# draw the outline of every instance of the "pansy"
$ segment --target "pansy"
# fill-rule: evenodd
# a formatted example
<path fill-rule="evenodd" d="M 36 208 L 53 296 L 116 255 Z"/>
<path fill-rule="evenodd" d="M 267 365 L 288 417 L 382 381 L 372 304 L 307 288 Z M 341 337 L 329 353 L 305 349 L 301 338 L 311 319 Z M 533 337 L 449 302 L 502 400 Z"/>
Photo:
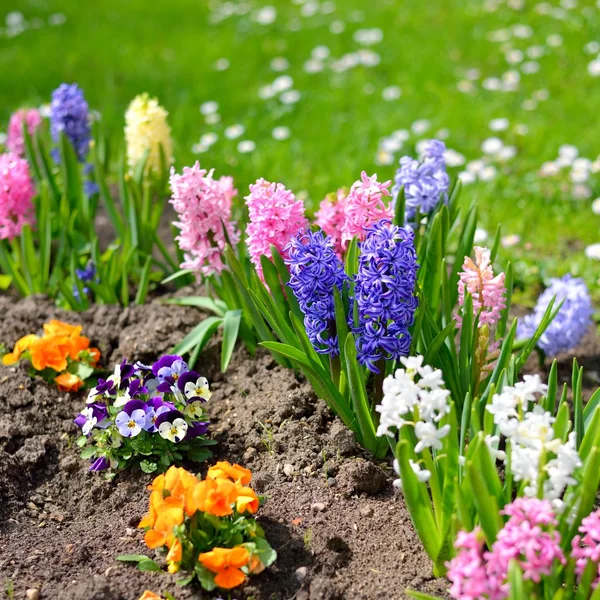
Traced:
<path fill-rule="evenodd" d="M 175 409 L 174 405 L 168 402 L 164 402 L 160 397 L 156 397 L 149 400 L 146 407 L 146 415 L 147 419 L 145 428 L 147 432 L 153 433 L 157 431 L 156 425 L 156 421 L 159 416 L 164 413 Z"/>
<path fill-rule="evenodd" d="M 177 384 L 178 380 L 188 369 L 187 365 L 181 357 L 176 355 L 168 355 L 163 357 L 153 365 L 152 371 L 158 380 L 159 384 L 156 389 L 160 392 L 164 393 L 169 392 L 172 385 Z"/>
<path fill-rule="evenodd" d="M 121 435 L 125 437 L 135 437 L 146 427 L 146 412 L 142 407 L 134 410 L 129 414 L 124 410 L 117 415 L 115 419 L 115 423 Z"/>
<path fill-rule="evenodd" d="M 189 371 L 181 376 L 178 380 L 177 383 L 178 388 L 184 393 L 185 397 L 188 401 L 197 400 L 201 402 L 205 402 L 209 400 L 211 396 L 209 388 L 208 380 L 197 373 L 193 371 Z"/>
<path fill-rule="evenodd" d="M 206 434 L 210 423 L 208 422 L 194 421 L 188 427 L 186 435 L 186 440 L 190 440 L 196 437 L 199 437 Z"/>
<path fill-rule="evenodd" d="M 82 430 L 83 435 L 89 435 L 94 427 L 102 429 L 106 428 L 111 423 L 108 419 L 108 412 L 106 408 L 103 404 L 94 403 L 83 409 L 78 417 L 74 421 Z"/>
<path fill-rule="evenodd" d="M 155 424 L 161 437 L 175 443 L 181 442 L 186 435 L 188 429 L 188 425 L 182 413 L 176 410 L 172 410 L 162 414 L 156 419 Z"/>

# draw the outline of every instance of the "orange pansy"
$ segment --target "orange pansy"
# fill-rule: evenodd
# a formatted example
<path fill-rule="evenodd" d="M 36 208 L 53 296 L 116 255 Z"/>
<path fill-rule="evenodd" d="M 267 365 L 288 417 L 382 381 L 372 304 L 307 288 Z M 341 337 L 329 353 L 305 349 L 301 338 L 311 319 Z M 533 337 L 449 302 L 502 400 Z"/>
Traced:
<path fill-rule="evenodd" d="M 89 355 L 90 355 L 91 365 L 95 367 L 99 361 L 101 357 L 101 354 L 98 348 L 93 347 L 88 349 Z"/>
<path fill-rule="evenodd" d="M 73 391 L 77 391 L 83 386 L 84 382 L 76 375 L 69 373 L 65 372 L 55 378 L 54 380 L 57 384 L 60 391 L 65 391 L 69 392 Z"/>
<path fill-rule="evenodd" d="M 258 497 L 254 490 L 248 487 L 243 487 L 238 484 L 237 489 L 236 510 L 241 514 L 248 512 L 252 514 L 256 513 L 260 505 L 260 502 Z"/>
<path fill-rule="evenodd" d="M 29 351 L 33 367 L 37 370 L 42 370 L 46 368 L 51 368 L 58 372 L 64 371 L 67 367 L 66 353 L 62 351 L 60 345 L 55 342 L 54 338 L 38 338 L 30 344 Z"/>
<path fill-rule="evenodd" d="M 23 352 L 29 349 L 30 345 L 39 338 L 33 334 L 29 334 L 19 339 L 16 343 L 13 352 L 6 354 L 3 358 L 3 365 L 10 365 L 14 364 L 18 362 Z"/>
<path fill-rule="evenodd" d="M 239 569 L 249 563 L 250 556 L 247 550 L 241 545 L 231 549 L 223 548 L 215 548 L 211 551 L 200 555 L 198 560 L 208 569 L 217 574 L 215 578 L 215 583 L 220 587 L 224 589 L 231 589 L 243 583 L 245 579 L 245 574 Z"/>
<path fill-rule="evenodd" d="M 82 325 L 73 325 L 54 319 L 43 325 L 43 328 L 46 335 L 61 335 L 69 337 L 74 335 L 78 337 L 82 330 Z"/>
<path fill-rule="evenodd" d="M 168 565 L 168 569 L 169 573 L 175 573 L 179 571 L 181 561 L 183 552 L 182 545 L 179 539 L 175 538 L 172 542 L 168 553 L 166 557 L 166 561 Z"/>
<path fill-rule="evenodd" d="M 181 507 L 169 506 L 165 506 L 159 513 L 154 524 L 153 529 L 149 529 L 146 533 L 144 539 L 148 547 L 154 549 L 170 543 L 173 538 L 173 527 L 182 523 L 184 519 L 183 510 Z"/>
<path fill-rule="evenodd" d="M 140 600 L 163 600 L 162 596 L 160 596 L 153 592 L 148 590 L 145 590 L 143 594 L 139 599 Z"/>
<path fill-rule="evenodd" d="M 213 466 L 209 468 L 207 475 L 208 479 L 228 478 L 237 483 L 241 483 L 243 485 L 247 485 L 251 480 L 252 475 L 250 470 L 237 464 L 232 465 L 226 461 L 219 461 Z"/>
<path fill-rule="evenodd" d="M 264 564 L 258 557 L 256 554 L 252 554 L 250 560 L 248 567 L 249 573 L 254 574 L 258 574 L 262 572 L 266 568 Z"/>
<path fill-rule="evenodd" d="M 221 517 L 231 515 L 233 511 L 231 506 L 235 501 L 237 497 L 237 489 L 234 483 L 225 479 L 212 480 L 208 479 L 198 483 L 194 488 L 192 493 L 188 494 L 187 503 L 192 514 L 197 510 Z"/>

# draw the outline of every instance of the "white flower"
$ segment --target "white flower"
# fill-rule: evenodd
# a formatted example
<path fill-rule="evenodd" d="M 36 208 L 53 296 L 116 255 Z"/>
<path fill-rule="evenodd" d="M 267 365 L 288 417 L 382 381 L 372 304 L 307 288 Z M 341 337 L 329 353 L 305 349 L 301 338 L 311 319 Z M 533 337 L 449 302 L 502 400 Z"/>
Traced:
<path fill-rule="evenodd" d="M 417 371 L 420 377 L 418 382 L 418 386 L 423 389 L 435 390 L 439 390 L 444 384 L 442 371 L 438 369 L 434 369 L 428 365 L 418 366 Z"/>
<path fill-rule="evenodd" d="M 204 377 L 199 377 L 195 382 L 191 381 L 186 383 L 184 387 L 184 392 L 187 399 L 190 400 L 196 398 L 201 398 L 205 400 L 205 401 L 210 399 L 211 395 L 209 388 L 208 380 Z"/>
<path fill-rule="evenodd" d="M 600 243 L 597 243 L 589 245 L 585 248 L 585 253 L 586 257 L 593 259 L 600 260 Z"/>
<path fill-rule="evenodd" d="M 504 461 L 506 458 L 506 452 L 498 450 L 499 443 L 500 441 L 500 437 L 496 435 L 496 436 L 487 435 L 485 438 L 485 442 L 491 455 L 494 460 L 499 460 Z"/>
<path fill-rule="evenodd" d="M 175 443 L 179 443 L 185 436 L 188 428 L 188 424 L 184 419 L 176 418 L 172 423 L 164 422 L 159 425 L 158 432 L 163 438 Z"/>
<path fill-rule="evenodd" d="M 400 358 L 401 365 L 402 363 L 408 371 L 416 371 L 421 367 L 423 363 L 424 357 L 420 355 L 415 356 L 403 357 Z M 402 370 L 397 370 L 395 375 L 398 375 L 398 372 Z"/>
<path fill-rule="evenodd" d="M 442 389 L 433 389 L 432 391 L 424 390 L 420 392 L 420 397 L 419 414 L 424 420 L 438 422 L 446 415 L 450 412 L 450 407 L 448 400 L 450 393 L 448 390 Z"/>
<path fill-rule="evenodd" d="M 420 453 L 426 448 L 430 447 L 438 450 L 442 449 L 442 445 L 441 441 L 450 431 L 451 427 L 447 424 L 437 430 L 436 426 L 433 423 L 420 421 L 415 424 L 415 434 L 419 441 L 415 447 L 415 453 Z"/>
<path fill-rule="evenodd" d="M 509 125 L 509 120 L 506 118 L 497 118 L 492 120 L 489 124 L 489 129 L 492 131 L 503 131 L 507 129 Z"/>
<path fill-rule="evenodd" d="M 194 401 L 188 404 L 187 404 L 184 410 L 185 415 L 188 416 L 194 420 L 198 420 L 202 418 L 204 413 L 203 406 L 204 402 L 200 401 Z"/>
<path fill-rule="evenodd" d="M 431 477 L 431 472 L 426 469 L 422 469 L 420 465 L 409 458 L 409 463 L 418 480 L 421 482 L 427 482 Z M 400 471 L 398 459 L 394 459 L 393 466 L 394 470 L 398 476 L 400 476 Z M 398 489 L 402 489 L 402 480 L 399 478 L 394 480 L 393 485 Z"/>
<path fill-rule="evenodd" d="M 503 141 L 496 137 L 492 137 L 485 140 L 484 141 L 481 146 L 481 150 L 486 154 L 492 155 L 498 153 L 503 147 Z"/>

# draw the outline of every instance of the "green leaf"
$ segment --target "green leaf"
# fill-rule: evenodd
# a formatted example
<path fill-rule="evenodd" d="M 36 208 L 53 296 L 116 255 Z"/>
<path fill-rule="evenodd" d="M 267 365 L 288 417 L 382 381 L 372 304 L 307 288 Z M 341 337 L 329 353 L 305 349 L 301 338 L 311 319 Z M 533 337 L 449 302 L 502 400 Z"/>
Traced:
<path fill-rule="evenodd" d="M 10 286 L 13 280 L 13 276 L 9 275 L 0 274 L 0 290 L 7 290 Z"/>
<path fill-rule="evenodd" d="M 145 460 L 140 461 L 140 467 L 143 472 L 148 474 L 152 473 L 156 471 L 158 467 L 156 463 Z"/>
<path fill-rule="evenodd" d="M 527 600 L 531 597 L 524 591 L 523 574 L 516 560 L 511 560 L 509 566 L 508 578 L 509 588 L 509 600 Z"/>
<path fill-rule="evenodd" d="M 216 317 L 208 317 L 200 322 L 190 333 L 185 336 L 183 340 L 176 345 L 172 351 L 175 354 L 181 355 L 187 353 L 193 348 L 199 346 L 204 346 L 216 330 L 222 323 L 223 319 Z"/>
<path fill-rule="evenodd" d="M 204 590 L 209 591 L 214 590 L 217 586 L 214 581 L 215 574 L 201 564 L 196 564 L 195 568 L 195 572 L 198 578 L 200 584 Z"/>
<path fill-rule="evenodd" d="M 439 598 L 431 595 L 416 591 L 410 590 L 406 590 L 405 593 L 409 598 L 413 598 L 415 600 L 442 600 Z"/>
<path fill-rule="evenodd" d="M 277 552 L 273 549 L 265 538 L 258 537 L 253 540 L 253 542 L 256 548 L 256 553 L 263 564 L 267 567 L 274 563 L 277 558 Z"/>
<path fill-rule="evenodd" d="M 172 274 L 161 281 L 162 284 L 165 284 L 184 276 L 189 275 L 194 273 L 194 271 L 190 269 L 182 269 Z"/>
<path fill-rule="evenodd" d="M 140 281 L 136 295 L 135 300 L 136 305 L 142 305 L 145 303 L 148 291 L 149 285 L 151 264 L 152 262 L 152 257 L 148 256 L 146 260 L 140 276 Z"/>
<path fill-rule="evenodd" d="M 240 310 L 230 310 L 225 313 L 223 321 L 223 335 L 221 355 L 221 369 L 223 373 L 226 372 L 230 362 L 237 339 L 241 321 L 242 311 Z"/>
<path fill-rule="evenodd" d="M 86 447 L 81 451 L 80 456 L 83 459 L 88 459 L 92 457 L 96 454 L 97 449 L 95 446 L 91 445 Z"/>
<path fill-rule="evenodd" d="M 142 561 L 151 560 L 148 556 L 139 554 L 126 554 L 122 555 L 116 556 L 116 560 L 123 562 L 138 562 Z"/>
<path fill-rule="evenodd" d="M 191 306 L 207 310 L 213 312 L 220 317 L 224 317 L 227 310 L 227 305 L 220 300 L 215 300 L 212 298 L 205 296 L 190 296 L 184 297 L 169 298 L 163 301 L 165 304 L 169 304 L 183 306 Z"/>
<path fill-rule="evenodd" d="M 485 536 L 489 548 L 496 539 L 496 536 L 502 525 L 497 499 L 492 495 L 492 491 L 487 488 L 483 475 L 472 461 L 468 461 L 466 467 L 467 477 L 473 490 L 473 500 L 480 518 L 481 526 Z"/>
<path fill-rule="evenodd" d="M 137 566 L 138 570 L 145 572 L 157 572 L 161 570 L 160 566 L 154 561 L 150 559 L 148 559 L 138 562 Z"/>

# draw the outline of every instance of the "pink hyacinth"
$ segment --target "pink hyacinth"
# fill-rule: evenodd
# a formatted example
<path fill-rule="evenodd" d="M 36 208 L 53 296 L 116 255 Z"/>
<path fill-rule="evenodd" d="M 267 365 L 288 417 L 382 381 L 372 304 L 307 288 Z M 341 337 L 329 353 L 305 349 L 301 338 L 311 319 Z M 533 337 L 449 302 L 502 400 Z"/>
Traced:
<path fill-rule="evenodd" d="M 492 326 L 500 319 L 501 311 L 506 307 L 505 296 L 505 273 L 494 276 L 490 258 L 490 249 L 475 246 L 476 261 L 466 256 L 463 264 L 463 271 L 459 273 L 460 279 L 458 284 L 459 298 L 459 304 L 463 307 L 465 296 L 465 289 L 472 297 L 474 317 L 479 314 L 479 324 Z M 457 319 L 459 327 L 461 324 L 460 315 Z"/>
<path fill-rule="evenodd" d="M 345 209 L 347 194 L 346 190 L 342 188 L 335 193 L 328 194 L 326 198 L 321 201 L 319 210 L 315 214 L 315 222 L 330 238 L 336 253 L 341 258 L 343 253 L 342 240 L 342 230 L 345 220 Z"/>
<path fill-rule="evenodd" d="M 271 258 L 271 245 L 274 245 L 284 258 L 288 257 L 284 249 L 288 242 L 299 230 L 308 226 L 308 222 L 304 214 L 304 204 L 302 200 L 297 200 L 292 192 L 286 189 L 282 183 L 271 183 L 261 178 L 254 184 L 250 186 L 250 193 L 246 198 L 250 220 L 246 230 L 248 250 L 251 260 L 255 265 L 259 276 L 263 278 L 260 258 L 263 254 Z"/>
<path fill-rule="evenodd" d="M 471 532 L 459 531 L 454 545 L 457 550 L 457 555 L 446 565 L 448 569 L 447 577 L 452 584 L 449 595 L 458 600 L 477 600 L 502 598 L 497 589 L 491 586 L 486 569 L 484 557 L 484 539 L 481 529 L 477 528 Z"/>
<path fill-rule="evenodd" d="M 13 153 L 0 154 L 0 239 L 11 239 L 20 235 L 24 225 L 34 226 L 35 218 L 32 200 L 35 195 L 35 189 L 27 161 Z"/>
<path fill-rule="evenodd" d="M 592 585 L 593 590 L 600 584 L 600 509 L 584 518 L 578 530 L 583 535 L 576 535 L 572 541 L 572 555 L 576 560 L 576 572 L 578 576 L 582 575 L 589 561 L 596 563 L 598 565 L 597 576 Z"/>
<path fill-rule="evenodd" d="M 239 242 L 240 234 L 235 223 L 231 219 L 232 198 L 237 194 L 231 177 L 213 178 L 213 170 L 207 172 L 197 163 L 192 167 L 184 167 L 181 175 L 175 173 L 175 169 L 171 170 L 170 182 L 172 197 L 170 201 L 179 217 L 179 221 L 173 224 L 182 231 L 176 239 L 184 253 L 184 261 L 180 268 L 194 270 L 197 280 L 215 273 L 219 274 L 225 267 L 222 258 L 222 253 L 229 240 L 234 246 Z"/>
<path fill-rule="evenodd" d="M 365 238 L 367 228 L 383 219 L 392 219 L 395 214 L 390 202 L 384 202 L 383 196 L 391 196 L 387 188 L 391 185 L 391 181 L 377 182 L 377 174 L 369 177 L 364 170 L 361 174 L 361 180 L 356 181 L 352 186 L 345 204 L 345 217 L 342 229 L 342 245 L 345 249 L 348 243 L 355 235 L 361 240 Z"/>
<path fill-rule="evenodd" d="M 35 131 L 42 121 L 39 111 L 36 109 L 20 109 L 12 114 L 9 123 L 7 135 L 7 149 L 15 154 L 19 156 L 24 156 L 25 152 L 25 143 L 23 127 L 25 123 L 29 134 L 33 135 Z"/>

